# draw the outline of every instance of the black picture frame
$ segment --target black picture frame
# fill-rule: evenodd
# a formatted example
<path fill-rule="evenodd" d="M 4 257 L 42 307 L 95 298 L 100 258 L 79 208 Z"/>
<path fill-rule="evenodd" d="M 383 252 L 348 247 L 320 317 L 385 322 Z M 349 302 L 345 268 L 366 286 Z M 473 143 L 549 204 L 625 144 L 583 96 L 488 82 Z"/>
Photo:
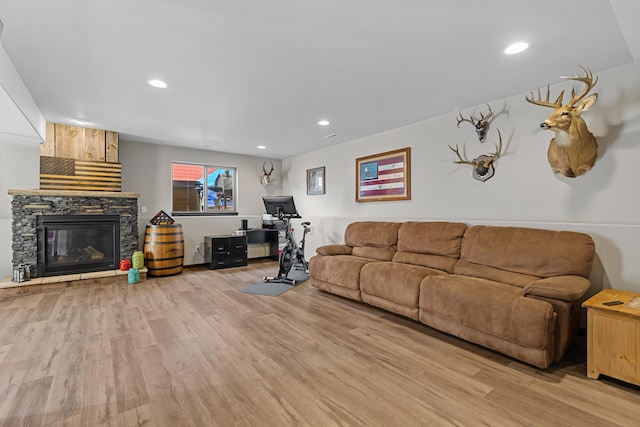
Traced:
<path fill-rule="evenodd" d="M 318 195 L 325 194 L 325 166 L 309 169 L 306 172 L 307 191 L 307 195 Z"/>

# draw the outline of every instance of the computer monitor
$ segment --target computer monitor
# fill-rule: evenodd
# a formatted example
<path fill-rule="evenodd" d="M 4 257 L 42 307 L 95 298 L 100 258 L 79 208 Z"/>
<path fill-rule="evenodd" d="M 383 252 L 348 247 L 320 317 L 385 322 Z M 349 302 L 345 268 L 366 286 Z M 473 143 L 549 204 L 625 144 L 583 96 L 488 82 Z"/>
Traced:
<path fill-rule="evenodd" d="M 265 207 L 266 212 L 271 215 L 279 218 L 280 214 L 287 217 L 294 218 L 302 218 L 299 214 L 296 209 L 294 201 L 293 196 L 262 196 Z"/>

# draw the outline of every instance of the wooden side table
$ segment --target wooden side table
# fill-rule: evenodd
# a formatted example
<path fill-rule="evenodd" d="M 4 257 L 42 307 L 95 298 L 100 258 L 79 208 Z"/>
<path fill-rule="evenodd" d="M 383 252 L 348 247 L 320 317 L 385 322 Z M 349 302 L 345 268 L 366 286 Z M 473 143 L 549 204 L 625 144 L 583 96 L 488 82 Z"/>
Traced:
<path fill-rule="evenodd" d="M 636 297 L 640 297 L 638 293 L 609 289 L 605 289 L 584 302 L 582 306 L 587 308 L 587 377 L 597 379 L 602 374 L 640 386 L 640 309 L 627 307 L 627 303 Z M 604 302 L 622 300 L 624 304 L 609 306 L 603 305 Z"/>

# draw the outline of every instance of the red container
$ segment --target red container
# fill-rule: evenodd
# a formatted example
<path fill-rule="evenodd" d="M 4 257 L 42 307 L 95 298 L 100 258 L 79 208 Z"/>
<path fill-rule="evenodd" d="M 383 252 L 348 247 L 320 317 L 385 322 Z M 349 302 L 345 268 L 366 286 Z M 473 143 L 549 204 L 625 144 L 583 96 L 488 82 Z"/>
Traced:
<path fill-rule="evenodd" d="M 123 271 L 128 271 L 131 267 L 132 265 L 131 260 L 127 259 L 124 259 L 120 261 L 120 270 Z"/>

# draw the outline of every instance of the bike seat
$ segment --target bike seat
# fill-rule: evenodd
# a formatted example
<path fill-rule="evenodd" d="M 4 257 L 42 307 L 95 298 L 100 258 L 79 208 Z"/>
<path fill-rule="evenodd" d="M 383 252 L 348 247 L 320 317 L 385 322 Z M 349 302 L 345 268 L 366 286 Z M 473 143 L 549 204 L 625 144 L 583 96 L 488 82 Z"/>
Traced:
<path fill-rule="evenodd" d="M 301 224 L 302 226 L 306 226 L 310 225 L 310 222 L 302 222 Z"/>

